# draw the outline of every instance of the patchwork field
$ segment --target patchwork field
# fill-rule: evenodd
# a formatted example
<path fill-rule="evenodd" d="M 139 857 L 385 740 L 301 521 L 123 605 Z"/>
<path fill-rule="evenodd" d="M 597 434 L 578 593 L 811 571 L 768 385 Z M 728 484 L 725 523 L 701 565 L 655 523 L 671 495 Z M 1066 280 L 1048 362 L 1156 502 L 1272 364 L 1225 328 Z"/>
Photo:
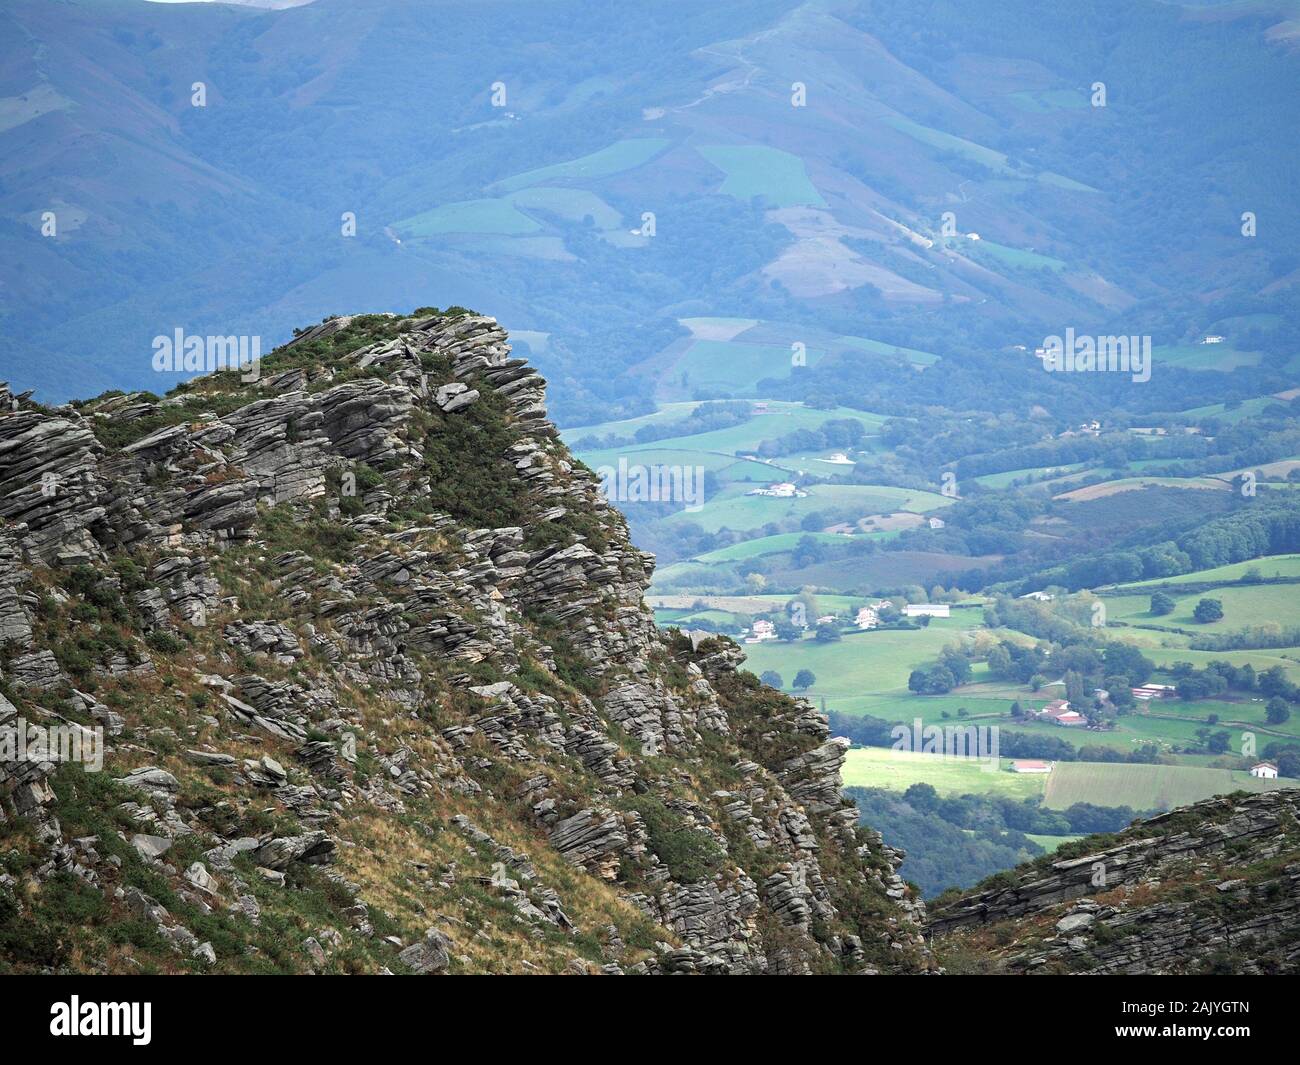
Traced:
<path fill-rule="evenodd" d="M 1228 585 L 1211 589 L 1182 593 L 1176 591 L 1177 585 L 1170 585 L 1166 593 L 1177 604 L 1171 614 L 1153 615 L 1150 611 L 1150 593 L 1127 595 L 1108 595 L 1104 597 L 1108 620 L 1179 628 L 1193 634 L 1230 632 L 1247 626 L 1273 622 L 1283 626 L 1300 625 L 1300 592 L 1294 584 L 1260 584 L 1256 585 Z M 1211 598 L 1223 603 L 1224 617 L 1216 622 L 1198 623 L 1192 613 L 1202 598 Z"/>
<path fill-rule="evenodd" d="M 744 646 L 747 657 L 745 668 L 757 674 L 770 669 L 780 673 L 789 682 L 800 669 L 811 669 L 819 681 L 808 693 L 815 698 L 825 697 L 837 708 L 841 700 L 866 694 L 897 693 L 906 696 L 908 674 L 919 664 L 935 657 L 944 646 L 958 640 L 968 626 L 980 620 L 979 612 L 972 610 L 970 618 L 937 619 L 928 627 L 911 630 L 879 630 L 845 635 L 839 642 L 823 643 L 810 638 L 790 643 L 772 642 Z"/>
<path fill-rule="evenodd" d="M 524 172 L 498 182 L 493 188 L 507 192 L 551 181 L 588 180 L 605 177 L 641 166 L 667 148 L 670 142 L 659 138 L 632 138 L 618 141 L 598 151 L 582 157 Z"/>
<path fill-rule="evenodd" d="M 1190 804 L 1210 797 L 1235 791 L 1264 792 L 1286 786 L 1285 782 L 1256 779 L 1245 772 L 1185 766 L 1139 765 L 1100 763 L 1060 762 L 1047 777 L 1044 806 L 1054 809 L 1065 809 L 1079 801 L 1100 805 L 1127 805 L 1136 810 L 1169 809 Z"/>
<path fill-rule="evenodd" d="M 801 519 L 812 513 L 823 513 L 837 517 L 843 514 L 863 515 L 899 510 L 927 513 L 951 505 L 953 500 L 936 493 L 885 486 L 825 484 L 811 486 L 803 498 L 784 498 L 745 495 L 750 486 L 735 484 L 726 486 L 697 513 L 680 512 L 666 519 L 670 523 L 692 521 L 712 533 L 724 528 L 747 530 L 786 519 Z"/>
<path fill-rule="evenodd" d="M 825 207 L 826 203 L 809 179 L 802 158 L 784 151 L 761 145 L 700 147 L 698 151 L 726 175 L 718 192 L 746 201 L 758 197 L 777 207 L 805 205 Z"/>
<path fill-rule="evenodd" d="M 965 794 L 996 795 L 1022 799 L 1042 797 L 1044 807 L 1063 811 L 1078 802 L 1102 806 L 1129 806 L 1136 811 L 1165 810 L 1235 791 L 1262 792 L 1286 786 L 1285 782 L 1259 780 L 1246 773 L 1212 768 L 1111 763 L 1058 762 L 1050 774 L 1020 774 L 1008 771 L 1009 761 L 1002 759 L 1000 771 L 992 772 L 983 761 L 870 747 L 849 749 L 843 773 L 846 786 L 885 788 L 901 792 L 915 783 L 929 783 L 944 797 Z"/>
<path fill-rule="evenodd" d="M 791 369 L 793 353 L 789 345 L 748 343 L 737 340 L 695 340 L 681 357 L 665 380 L 665 386 L 675 386 L 685 389 L 704 389 L 710 392 L 741 396 L 752 393 L 761 380 L 788 377 Z M 807 365 L 815 365 L 825 354 L 824 349 L 805 346 L 804 353 Z"/>
<path fill-rule="evenodd" d="M 753 539 L 699 555 L 695 561 L 703 563 L 710 563 L 738 561 L 791 550 L 807 536 L 817 542 L 838 545 L 848 542 L 852 538 L 837 534 L 816 532 L 782 533 L 781 534 Z"/>
<path fill-rule="evenodd" d="M 1000 795 L 1016 799 L 1040 797 L 1045 790 L 1044 776 L 1012 773 L 1004 768 L 1011 763 L 1002 759 L 997 771 L 990 771 L 988 763 L 970 759 L 947 758 L 937 755 L 870 747 L 849 749 L 843 772 L 845 787 L 885 788 L 900 792 L 917 783 L 929 783 L 943 796 L 959 796 L 965 794 Z"/>
<path fill-rule="evenodd" d="M 1209 477 L 1197 478 L 1153 478 L 1133 477 L 1113 480 L 1083 487 L 1058 494 L 1054 498 L 1065 501 L 1084 502 L 1126 492 L 1140 491 L 1152 488 L 1165 488 L 1228 491 L 1230 486 L 1226 482 Z"/>
<path fill-rule="evenodd" d="M 1192 583 L 1205 583 L 1240 580 L 1252 571 L 1258 571 L 1263 578 L 1282 577 L 1300 577 L 1300 554 L 1283 554 L 1266 556 L 1248 561 L 1189 573 L 1176 576 L 1115 586 L 1118 592 L 1151 589 L 1162 586 Z"/>

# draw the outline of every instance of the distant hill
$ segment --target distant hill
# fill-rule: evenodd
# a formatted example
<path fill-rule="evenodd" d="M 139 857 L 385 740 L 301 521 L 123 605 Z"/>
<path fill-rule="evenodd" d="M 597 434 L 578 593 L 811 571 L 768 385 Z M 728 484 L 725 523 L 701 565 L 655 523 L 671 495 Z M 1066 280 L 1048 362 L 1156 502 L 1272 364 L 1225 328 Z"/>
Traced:
<path fill-rule="evenodd" d="M 806 374 L 845 384 L 862 368 L 899 400 L 922 404 L 978 394 L 1021 410 L 1029 399 L 1070 409 L 1082 401 L 1078 381 L 1044 380 L 1030 354 L 1012 351 L 1063 327 L 1152 334 L 1168 355 L 1160 380 L 1112 399 L 1146 409 L 1222 403 L 1221 367 L 1254 396 L 1284 387 L 1275 375 L 1297 349 L 1294 183 L 1297 116 L 1297 61 L 1282 17 L 1266 7 L 1080 4 L 1050 14 L 1029 0 L 979 4 L 886 0 L 830 5 L 779 0 L 670 1 L 629 12 L 579 0 L 549 4 L 324 0 L 279 11 L 220 4 L 17 0 L 0 13 L 0 242 L 0 374 L 35 385 L 47 401 L 110 387 L 164 389 L 150 367 L 151 339 L 179 327 L 192 333 L 263 334 L 266 351 L 298 325 L 344 309 L 403 310 L 428 300 L 494 309 L 552 381 L 558 419 L 570 426 L 649 411 L 653 396 L 686 400 Z M 1212 353 L 1194 346 L 1211 325 L 1228 338 Z M 1242 236 L 1242 212 L 1257 216 L 1257 236 Z M 942 358 L 943 373 L 914 372 Z"/>

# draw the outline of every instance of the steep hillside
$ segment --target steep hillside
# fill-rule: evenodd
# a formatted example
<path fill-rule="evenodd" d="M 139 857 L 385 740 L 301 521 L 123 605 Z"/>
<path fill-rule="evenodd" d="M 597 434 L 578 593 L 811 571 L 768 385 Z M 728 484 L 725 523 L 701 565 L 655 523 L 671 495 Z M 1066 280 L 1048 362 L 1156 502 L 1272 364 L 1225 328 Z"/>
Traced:
<path fill-rule="evenodd" d="M 660 634 L 642 600 L 654 560 L 628 543 L 624 519 L 600 498 L 593 475 L 570 457 L 544 412 L 544 385 L 491 318 L 426 310 L 414 316 L 339 317 L 307 331 L 263 361 L 256 383 L 230 371 L 192 380 L 166 397 L 116 394 L 51 410 L 0 390 L 0 673 L 0 847 L 0 971 L 918 972 L 930 966 L 918 929 L 924 909 L 894 872 L 900 857 L 863 829 L 839 792 L 844 749 L 818 713 L 736 671 L 742 656 L 730 641 Z M 88 763 L 96 728 L 107 734 L 102 773 L 65 760 L 78 749 Z M 41 735 L 62 726 L 65 751 L 41 756 Z"/>
<path fill-rule="evenodd" d="M 1116 836 L 1093 836 L 1061 847 L 1055 854 L 995 876 L 978 889 L 937 903 L 927 927 L 937 956 L 950 972 L 1038 973 L 1164 973 L 1295 973 L 1300 965 L 1300 788 L 1268 793 L 1219 797 L 1136 823 Z"/>

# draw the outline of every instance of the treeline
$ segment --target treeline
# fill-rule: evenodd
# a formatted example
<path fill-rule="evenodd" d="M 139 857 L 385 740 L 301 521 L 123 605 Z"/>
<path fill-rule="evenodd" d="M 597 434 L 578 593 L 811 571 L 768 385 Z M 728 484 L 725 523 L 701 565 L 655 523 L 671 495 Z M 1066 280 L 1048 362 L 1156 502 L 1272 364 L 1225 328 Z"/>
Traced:
<path fill-rule="evenodd" d="M 973 795 L 942 798 L 930 784 L 915 784 L 901 794 L 883 789 L 849 788 L 846 793 L 858 804 L 861 822 L 881 832 L 886 843 L 904 850 L 907 856 L 900 871 L 904 878 L 918 885 L 926 898 L 933 898 L 948 889 L 970 887 L 987 877 L 1044 853 L 1044 849 L 1026 834 L 1069 835 L 1119 831 L 1139 815 L 1129 807 L 1107 808 L 1081 803 L 1061 812 L 1043 809 L 1036 798 L 1019 801 L 1004 797 Z"/>
<path fill-rule="evenodd" d="M 800 428 L 776 438 L 762 440 L 756 451 L 761 457 L 770 458 L 806 451 L 820 450 L 835 447 L 847 448 L 857 445 L 866 435 L 865 427 L 860 420 L 853 418 L 829 419 L 816 428 Z"/>
<path fill-rule="evenodd" d="M 999 735 L 999 756 L 1005 758 L 1140 764 L 1159 764 L 1160 752 L 1156 744 L 1145 744 L 1125 753 L 1100 745 L 1085 745 L 1075 748 L 1067 740 L 1048 733 L 1011 732 L 1003 730 Z M 828 718 L 833 734 L 846 737 L 859 746 L 892 747 L 895 741 L 891 731 L 898 722 L 890 722 L 867 716 L 846 715 L 829 709 Z"/>
<path fill-rule="evenodd" d="M 1244 561 L 1266 555 L 1300 551 L 1300 499 L 1289 494 L 1272 496 L 1264 494 L 1219 517 L 1213 518 L 1173 540 L 1142 547 L 1101 552 L 1075 559 L 1069 563 L 1041 570 L 1019 582 L 1018 594 L 1054 585 L 1073 589 L 1169 577 Z"/>
<path fill-rule="evenodd" d="M 630 436 L 614 434 L 589 434 L 575 440 L 573 450 L 601 450 L 632 446 L 680 436 L 688 436 L 733 427 L 752 418 L 752 405 L 746 401 L 718 401 L 699 404 L 684 418 L 666 422 L 646 424 L 640 427 Z"/>

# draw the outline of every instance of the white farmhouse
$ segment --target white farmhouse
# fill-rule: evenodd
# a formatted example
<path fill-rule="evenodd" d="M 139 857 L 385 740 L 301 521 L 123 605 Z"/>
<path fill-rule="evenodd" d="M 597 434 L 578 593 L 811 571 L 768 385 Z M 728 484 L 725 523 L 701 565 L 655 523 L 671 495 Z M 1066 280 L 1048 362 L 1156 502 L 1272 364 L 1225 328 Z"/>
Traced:
<path fill-rule="evenodd" d="M 1264 779 L 1276 779 L 1278 776 L 1278 768 L 1273 762 L 1263 761 L 1252 766 L 1249 772 L 1254 777 Z"/>

